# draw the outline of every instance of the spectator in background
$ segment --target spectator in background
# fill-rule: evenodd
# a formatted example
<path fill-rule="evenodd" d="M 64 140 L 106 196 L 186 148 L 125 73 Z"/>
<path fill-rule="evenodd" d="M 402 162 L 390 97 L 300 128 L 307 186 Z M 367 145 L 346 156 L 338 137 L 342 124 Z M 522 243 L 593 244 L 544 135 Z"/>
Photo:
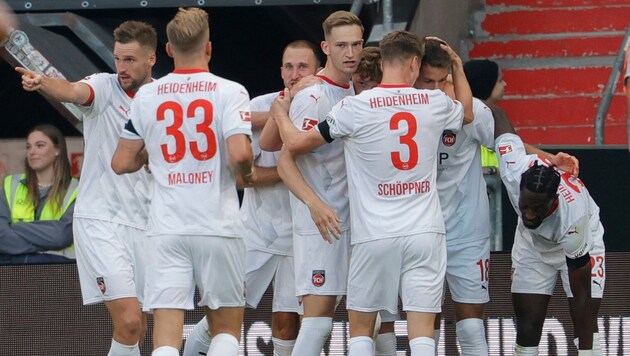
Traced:
<path fill-rule="evenodd" d="M 464 64 L 464 70 L 472 91 L 474 97 L 479 99 L 490 105 L 497 104 L 503 97 L 506 84 L 497 63 L 493 61 L 484 59 L 485 60 L 472 60 Z M 498 162 L 496 154 L 491 150 L 481 145 L 482 168 L 484 166 L 484 174 L 496 174 L 498 166 Z"/>
<path fill-rule="evenodd" d="M 78 183 L 71 175 L 65 138 L 57 128 L 48 124 L 37 126 L 30 131 L 27 137 L 25 165 L 25 173 L 6 176 L 3 181 L 2 193 L 0 197 L 0 263 L 44 263 L 68 261 L 74 257 L 72 225 L 72 218 Z"/>

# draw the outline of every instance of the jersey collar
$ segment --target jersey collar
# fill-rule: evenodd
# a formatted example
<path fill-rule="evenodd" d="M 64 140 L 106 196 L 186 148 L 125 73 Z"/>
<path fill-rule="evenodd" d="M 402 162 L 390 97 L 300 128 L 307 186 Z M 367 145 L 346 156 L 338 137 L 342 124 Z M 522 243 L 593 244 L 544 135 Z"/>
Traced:
<path fill-rule="evenodd" d="M 201 73 L 205 73 L 209 72 L 209 70 L 201 68 L 197 68 L 199 69 L 176 69 L 171 73 L 178 74 L 190 74 Z"/>
<path fill-rule="evenodd" d="M 341 85 L 335 82 L 331 79 L 321 74 L 314 75 L 332 85 L 343 88 L 344 89 L 350 89 L 350 83 L 344 86 L 345 85 Z"/>

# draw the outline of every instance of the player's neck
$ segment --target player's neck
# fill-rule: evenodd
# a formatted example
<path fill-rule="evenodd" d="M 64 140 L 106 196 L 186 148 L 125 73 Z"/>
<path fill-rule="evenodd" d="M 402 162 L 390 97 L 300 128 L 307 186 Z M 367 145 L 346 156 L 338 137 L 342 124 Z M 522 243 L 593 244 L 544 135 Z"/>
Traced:
<path fill-rule="evenodd" d="M 208 61 L 202 58 L 180 58 L 174 57 L 174 66 L 175 70 L 182 70 L 201 69 L 209 71 L 209 66 Z"/>
<path fill-rule="evenodd" d="M 412 86 L 413 82 L 410 77 L 410 76 L 405 73 L 401 71 L 388 71 L 383 73 L 382 80 L 380 84 L 385 86 L 389 85 L 393 85 Z"/>
<path fill-rule="evenodd" d="M 351 74 L 343 73 L 345 72 L 340 71 L 333 66 L 331 61 L 329 60 L 326 64 L 324 68 L 319 74 L 324 76 L 328 78 L 338 85 L 341 86 L 348 86 L 350 82 L 351 78 Z"/>

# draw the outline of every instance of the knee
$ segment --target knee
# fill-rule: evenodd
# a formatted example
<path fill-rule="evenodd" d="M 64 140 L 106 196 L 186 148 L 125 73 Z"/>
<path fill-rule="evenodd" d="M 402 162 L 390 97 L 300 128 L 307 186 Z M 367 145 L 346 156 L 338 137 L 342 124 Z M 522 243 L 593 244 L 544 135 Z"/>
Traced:
<path fill-rule="evenodd" d="M 299 329 L 299 316 L 294 313 L 274 313 L 272 325 L 272 333 L 274 337 L 284 340 L 295 340 L 297 337 Z"/>
<path fill-rule="evenodd" d="M 139 338 L 145 331 L 146 326 L 143 324 L 141 315 L 137 315 L 134 313 L 126 313 L 119 318 L 119 322 L 114 325 L 119 329 L 117 331 L 122 334 L 128 337 Z"/>
<path fill-rule="evenodd" d="M 540 340 L 543 324 L 537 320 L 532 319 L 528 318 L 517 318 L 517 343 L 522 346 L 537 346 Z"/>

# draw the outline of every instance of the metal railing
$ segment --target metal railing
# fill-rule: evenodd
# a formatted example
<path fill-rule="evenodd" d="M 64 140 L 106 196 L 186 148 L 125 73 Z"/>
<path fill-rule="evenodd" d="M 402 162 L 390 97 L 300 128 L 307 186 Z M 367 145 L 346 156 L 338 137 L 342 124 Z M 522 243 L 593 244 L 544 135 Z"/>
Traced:
<path fill-rule="evenodd" d="M 616 58 L 605 90 L 602 96 L 602 100 L 598 108 L 597 115 L 595 121 L 595 145 L 604 145 L 604 124 L 616 85 L 622 70 L 626 50 L 630 44 L 630 23 L 626 30 L 626 32 L 619 51 Z M 629 116 L 627 127 L 628 141 L 630 144 L 630 117 Z"/>

